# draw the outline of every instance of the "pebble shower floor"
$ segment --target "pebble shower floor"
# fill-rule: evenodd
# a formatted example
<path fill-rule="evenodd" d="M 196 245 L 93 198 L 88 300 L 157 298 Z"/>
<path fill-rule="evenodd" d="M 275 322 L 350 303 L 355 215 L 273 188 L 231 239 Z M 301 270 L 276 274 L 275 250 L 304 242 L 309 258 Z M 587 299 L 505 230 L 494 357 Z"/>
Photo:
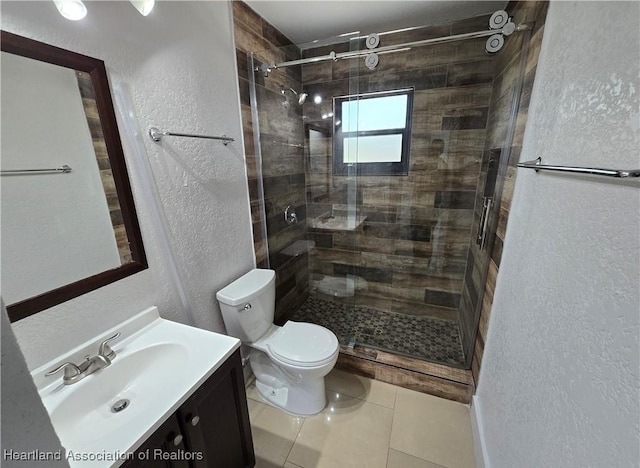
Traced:
<path fill-rule="evenodd" d="M 291 320 L 311 322 L 325 327 L 333 331 L 342 345 L 347 345 L 354 337 L 356 344 L 372 347 L 421 359 L 456 365 L 464 365 L 464 357 L 456 321 L 426 317 L 407 315 L 360 306 L 351 307 L 347 305 L 321 299 L 311 295 L 293 316 Z"/>

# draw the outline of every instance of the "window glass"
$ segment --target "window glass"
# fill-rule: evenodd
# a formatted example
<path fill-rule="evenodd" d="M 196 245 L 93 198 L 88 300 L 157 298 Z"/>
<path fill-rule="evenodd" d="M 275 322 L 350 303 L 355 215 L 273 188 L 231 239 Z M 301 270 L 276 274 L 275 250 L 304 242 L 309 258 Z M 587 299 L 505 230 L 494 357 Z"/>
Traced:
<path fill-rule="evenodd" d="M 333 174 L 338 175 L 349 175 L 356 168 L 358 175 L 408 175 L 411 132 L 411 123 L 414 89 L 409 89 L 393 90 L 356 95 L 334 97 Z"/>
<path fill-rule="evenodd" d="M 392 162 L 401 162 L 402 148 L 403 138 L 402 134 L 394 134 L 390 135 L 367 136 L 353 137 L 348 137 L 344 139 L 343 149 L 343 163 L 369 163 Z"/>
<path fill-rule="evenodd" d="M 346 101 L 342 102 L 342 128 L 343 132 L 356 132 L 395 129 L 401 129 L 405 128 L 407 115 L 407 105 L 408 95 L 403 95 L 386 96 Z"/>

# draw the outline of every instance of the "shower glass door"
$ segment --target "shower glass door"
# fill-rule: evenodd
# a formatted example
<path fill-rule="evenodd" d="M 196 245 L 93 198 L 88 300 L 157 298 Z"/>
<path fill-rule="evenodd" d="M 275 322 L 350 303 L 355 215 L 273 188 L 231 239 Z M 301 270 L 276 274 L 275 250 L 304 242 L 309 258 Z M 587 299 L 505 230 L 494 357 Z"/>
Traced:
<path fill-rule="evenodd" d="M 333 93 L 333 112 L 342 122 L 342 128 L 333 133 L 333 185 L 353 179 L 355 207 L 346 207 L 356 214 L 357 224 L 354 230 L 333 237 L 333 271 L 348 275 L 355 287 L 351 317 L 355 342 L 360 346 L 461 367 L 466 363 L 459 330 L 458 313 L 471 237 L 476 187 L 479 181 L 492 79 L 473 86 L 448 79 L 448 73 L 465 60 L 482 63 L 485 68 L 491 67 L 492 58 L 485 55 L 483 42 L 472 41 L 397 51 L 349 61 L 359 84 L 357 92 Z M 379 39 L 384 46 L 420 40 L 440 35 L 451 27 L 431 27 L 386 34 Z M 334 89 L 339 77 L 332 71 L 313 86 L 328 92 Z M 348 245 L 351 251 L 348 257 L 337 250 L 339 245 Z"/>
<path fill-rule="evenodd" d="M 342 124 L 334 115 L 333 100 L 334 95 L 358 95 L 358 67 L 350 61 L 328 62 L 272 68 L 266 73 L 258 71 L 263 63 L 272 64 L 307 57 L 309 53 L 305 47 L 292 45 L 251 54 L 249 58 L 251 115 L 256 159 L 248 162 L 249 171 L 255 174 L 255 184 L 250 188 L 255 238 L 266 240 L 256 252 L 258 260 L 263 252 L 259 267 L 274 269 L 277 274 L 276 323 L 283 323 L 289 319 L 316 323 L 334 331 L 343 346 L 353 345 L 355 324 L 353 318 L 356 286 L 352 268 L 356 257 L 354 232 L 358 227 L 357 173 L 348 171 L 339 177 L 333 175 L 333 137 L 335 128 Z M 360 42 L 347 36 L 314 43 L 313 53 L 319 50 L 325 53 L 357 50 Z M 326 89 L 320 84 L 335 77 L 332 89 Z"/>
<path fill-rule="evenodd" d="M 334 101 L 335 96 L 345 96 L 348 102 L 356 102 L 360 84 L 357 64 L 349 60 L 328 61 L 302 65 L 302 79 L 304 88 L 309 94 L 309 103 L 305 104 L 303 117 L 306 140 L 308 239 L 314 246 L 309 258 L 310 280 L 310 294 L 308 300 L 294 315 L 294 319 L 317 323 L 330 329 L 335 333 L 343 347 L 353 348 L 356 342 L 354 313 L 357 285 L 353 266 L 357 263 L 359 254 L 356 248 L 355 235 L 362 222 L 359 211 L 358 180 L 355 166 L 347 166 L 339 175 L 334 171 L 335 157 L 334 144 L 336 136 L 342 127 L 344 118 L 335 110 Z M 302 45 L 302 57 L 357 51 L 360 47 L 359 34 L 355 32 L 350 35 Z M 358 146 L 356 141 L 351 144 L 354 149 Z"/>
<path fill-rule="evenodd" d="M 277 270 L 277 323 L 291 319 L 315 323 L 333 330 L 346 350 L 355 346 L 463 368 L 469 368 L 496 224 L 499 201 L 512 142 L 517 104 L 492 100 L 495 84 L 513 88 L 512 99 L 519 99 L 524 61 L 509 78 L 498 74 L 500 55 L 487 55 L 484 38 L 394 50 L 352 59 L 317 61 L 255 72 L 262 65 L 352 51 L 366 51 L 366 38 L 353 35 L 254 53 L 250 58 L 251 103 L 256 159 L 248 162 L 249 172 L 255 174 L 256 184 L 250 185 L 255 236 L 266 241 L 257 253 L 259 265 Z M 486 29 L 488 17 L 380 34 L 381 47 Z M 524 36 L 512 36 L 511 54 L 517 56 Z"/>

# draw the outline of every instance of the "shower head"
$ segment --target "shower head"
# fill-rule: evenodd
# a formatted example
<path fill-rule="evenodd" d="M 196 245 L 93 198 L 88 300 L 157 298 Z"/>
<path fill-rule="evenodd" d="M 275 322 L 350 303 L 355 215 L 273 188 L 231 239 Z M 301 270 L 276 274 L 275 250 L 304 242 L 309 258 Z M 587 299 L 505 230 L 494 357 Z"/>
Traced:
<path fill-rule="evenodd" d="M 283 85 L 280 90 L 280 91 L 282 95 L 286 95 L 286 91 L 291 91 L 294 95 L 298 97 L 298 105 L 303 105 L 306 100 L 308 96 L 308 93 L 304 93 L 304 92 L 300 93 L 296 92 L 293 88 L 285 88 Z"/>

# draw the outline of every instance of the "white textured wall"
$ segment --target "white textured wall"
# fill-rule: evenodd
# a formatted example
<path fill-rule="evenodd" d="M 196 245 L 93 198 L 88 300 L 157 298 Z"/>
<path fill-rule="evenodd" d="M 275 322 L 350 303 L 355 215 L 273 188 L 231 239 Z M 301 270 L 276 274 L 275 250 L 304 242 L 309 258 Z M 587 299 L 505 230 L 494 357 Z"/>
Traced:
<path fill-rule="evenodd" d="M 640 349 L 640 181 L 627 183 L 598 178 L 545 174 L 519 169 L 476 399 L 491 467 L 637 467 L 640 461 L 639 361 Z M 640 169 L 639 74 L 640 36 L 640 2 L 551 2 L 528 118 L 521 161 L 542 157 L 543 163 Z"/>
<path fill-rule="evenodd" d="M 112 83 L 120 79 L 130 87 L 136 114 L 143 129 L 156 125 L 167 130 L 229 135 L 237 140 L 228 146 L 208 140 L 166 139 L 161 146 L 144 139 L 168 221 L 171 238 L 197 326 L 217 331 L 224 330 L 214 292 L 254 266 L 249 205 L 242 148 L 241 127 L 229 2 L 158 2 L 149 17 L 142 17 L 127 1 L 87 2 L 88 16 L 79 22 L 64 20 L 51 2 L 3 2 L 1 23 L 2 29 L 104 60 Z M 29 367 L 33 368 L 151 305 L 158 305 L 163 317 L 185 322 L 169 282 L 150 220 L 149 210 L 135 180 L 141 175 L 132 171 L 128 163 L 150 269 L 15 323 L 13 327 Z"/>
<path fill-rule="evenodd" d="M 64 457 L 59 461 L 47 461 L 41 462 L 13 460 L 6 456 L 5 450 L 10 450 L 16 453 L 38 450 L 42 452 L 50 452 L 61 453 L 62 448 L 59 440 L 51 424 L 44 406 L 39 396 L 24 359 L 11 328 L 4 305 L 0 305 L 1 338 L 1 357 L 2 361 L 1 374 L 2 389 L 1 394 L 2 466 L 6 468 L 23 468 L 27 466 L 41 466 L 51 468 L 61 468 L 69 466 Z"/>
<path fill-rule="evenodd" d="M 67 163 L 73 170 L 67 174 L 39 174 L 4 176 L 1 184 L 2 242 L 2 297 L 6 303 L 11 304 L 116 267 L 121 263 L 89 129 L 75 72 L 62 67 L 3 52 L 1 88 L 2 134 L 1 152 L 3 169 L 31 169 L 59 167 Z M 55 275 L 50 271 L 49 265 L 55 265 Z"/>

